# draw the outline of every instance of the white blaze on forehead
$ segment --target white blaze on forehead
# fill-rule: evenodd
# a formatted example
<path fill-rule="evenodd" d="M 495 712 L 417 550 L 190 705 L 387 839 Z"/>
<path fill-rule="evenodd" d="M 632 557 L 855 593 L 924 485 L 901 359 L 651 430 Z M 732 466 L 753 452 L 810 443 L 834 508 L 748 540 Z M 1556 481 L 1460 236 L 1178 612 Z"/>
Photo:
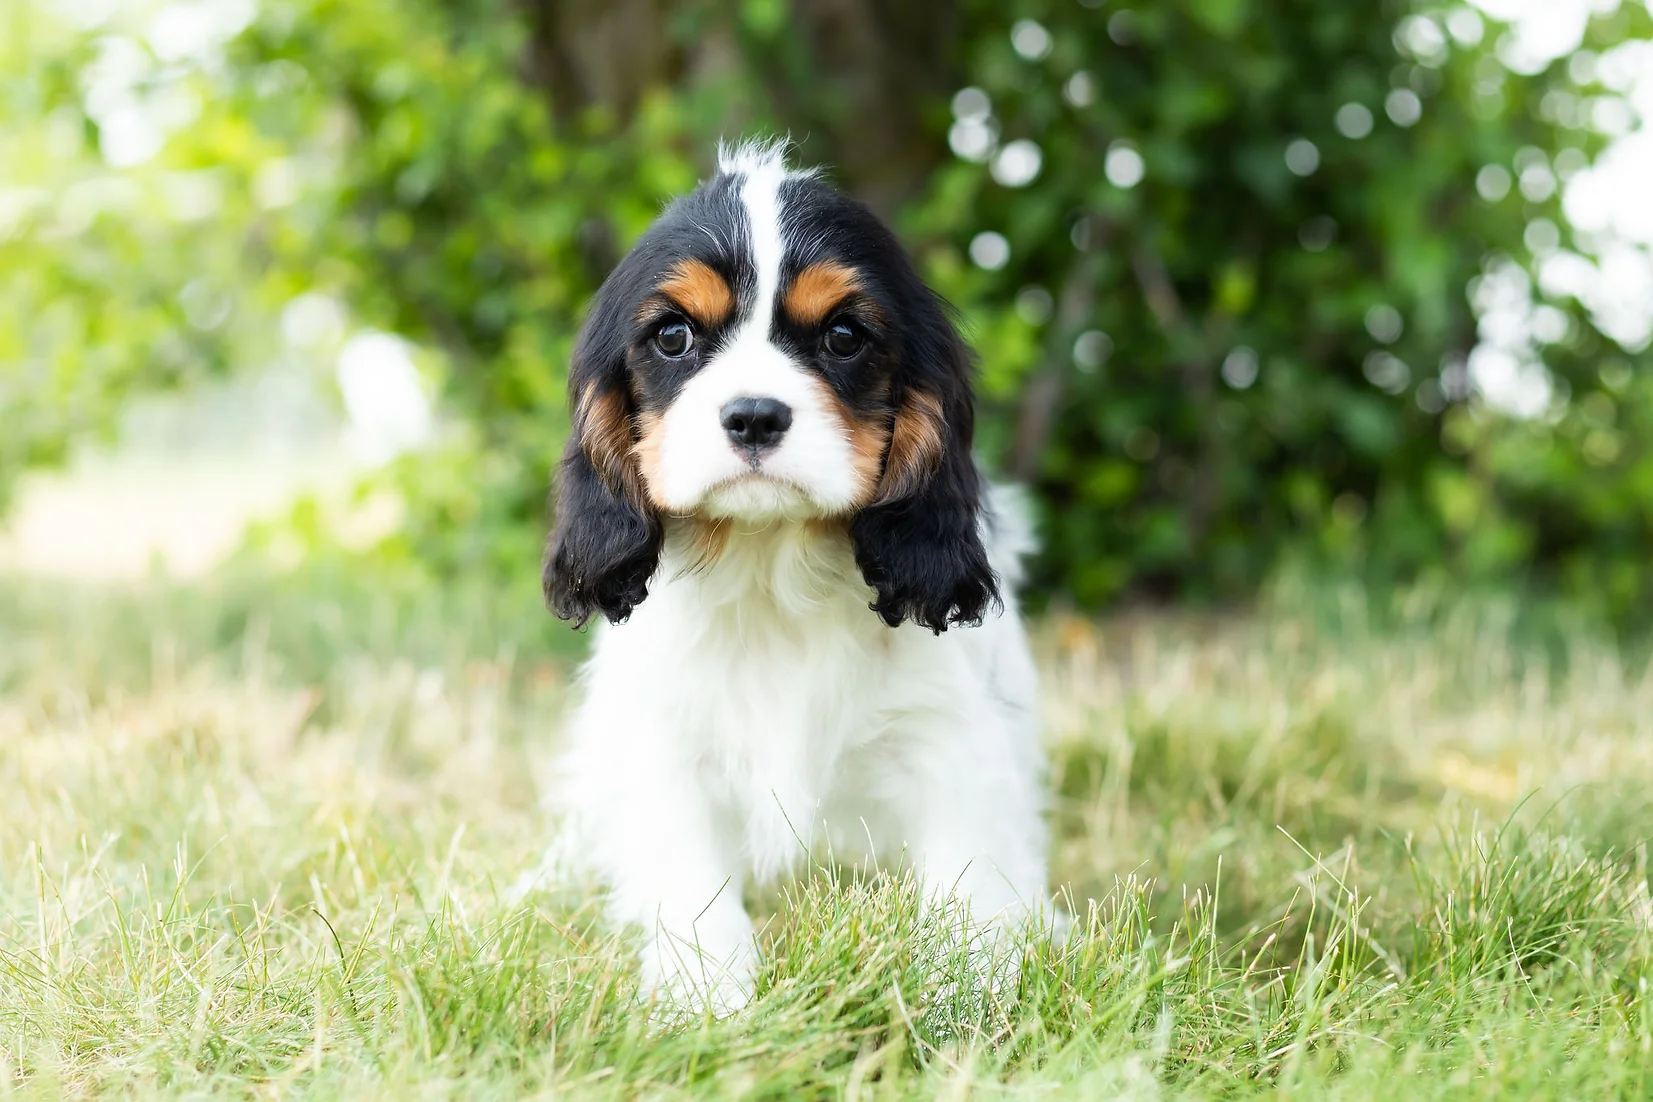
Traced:
<path fill-rule="evenodd" d="M 758 144 L 748 143 L 731 150 L 720 150 L 720 171 L 742 175 L 741 200 L 748 218 L 751 257 L 756 276 L 756 294 L 752 312 L 736 341 L 752 336 L 766 338 L 771 325 L 784 253 L 779 190 L 788 175 L 784 159 L 785 143 Z"/>

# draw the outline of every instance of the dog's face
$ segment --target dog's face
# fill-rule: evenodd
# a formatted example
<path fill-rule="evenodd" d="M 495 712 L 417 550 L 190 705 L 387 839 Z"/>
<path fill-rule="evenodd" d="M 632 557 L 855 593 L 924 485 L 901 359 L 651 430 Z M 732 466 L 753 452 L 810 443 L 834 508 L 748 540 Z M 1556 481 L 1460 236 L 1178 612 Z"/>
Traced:
<path fill-rule="evenodd" d="M 977 528 L 978 479 L 969 453 L 972 431 L 969 355 L 940 301 L 918 278 L 900 245 L 869 210 L 806 173 L 788 173 L 778 148 L 746 147 L 722 158 L 718 175 L 668 209 L 605 281 L 578 340 L 569 382 L 574 428 L 559 474 L 557 521 L 546 563 L 545 589 L 557 614 L 583 622 L 594 611 L 622 620 L 644 596 L 658 560 L 665 517 L 721 522 L 842 521 L 863 574 L 877 594 L 871 606 L 892 627 L 909 618 L 940 632 L 950 623 L 976 621 L 996 594 Z"/>

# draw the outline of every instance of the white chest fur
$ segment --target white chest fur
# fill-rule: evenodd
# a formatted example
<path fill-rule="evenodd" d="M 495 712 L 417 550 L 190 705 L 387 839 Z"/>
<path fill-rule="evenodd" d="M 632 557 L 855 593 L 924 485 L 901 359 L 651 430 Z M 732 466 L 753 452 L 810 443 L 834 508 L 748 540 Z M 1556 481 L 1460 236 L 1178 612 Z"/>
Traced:
<path fill-rule="evenodd" d="M 823 841 L 841 857 L 868 852 L 883 863 L 906 862 L 939 892 L 959 891 L 982 919 L 1025 913 L 1041 904 L 1045 874 L 1042 780 L 1033 670 L 1012 598 L 982 624 L 936 635 L 912 624 L 890 629 L 873 614 L 845 534 L 819 525 L 779 524 L 758 530 L 730 531 L 718 554 L 705 564 L 689 529 L 672 532 L 648 597 L 625 624 L 601 630 L 586 670 L 559 793 L 570 820 L 564 851 L 608 886 L 615 917 L 657 930 L 644 964 L 662 976 L 675 974 L 659 946 L 689 940 L 720 962 L 750 958 L 751 928 L 739 899 L 746 883 L 767 880 L 795 866 Z"/>

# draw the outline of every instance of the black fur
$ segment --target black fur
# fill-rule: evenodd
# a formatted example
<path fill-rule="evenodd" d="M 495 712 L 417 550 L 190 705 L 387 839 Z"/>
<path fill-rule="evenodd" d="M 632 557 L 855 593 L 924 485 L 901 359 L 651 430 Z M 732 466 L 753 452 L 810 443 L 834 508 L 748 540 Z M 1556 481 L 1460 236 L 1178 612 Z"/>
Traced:
<path fill-rule="evenodd" d="M 583 626 L 595 612 L 614 622 L 622 622 L 647 595 L 647 587 L 658 561 L 661 537 L 660 520 L 606 484 L 575 439 L 569 438 L 557 477 L 556 523 L 545 562 L 543 580 L 546 599 L 557 616 Z"/>
<path fill-rule="evenodd" d="M 793 179 L 781 192 L 789 208 L 788 264 L 794 271 L 829 256 L 852 265 L 866 279 L 864 290 L 884 324 L 868 324 L 889 348 L 880 365 L 889 401 L 898 407 L 905 393 L 917 388 L 940 399 L 946 429 L 942 462 L 931 478 L 906 497 L 869 506 L 852 518 L 850 529 L 857 565 L 877 596 L 870 606 L 890 627 L 909 619 L 939 634 L 950 625 L 976 624 L 998 599 L 997 583 L 978 529 L 981 500 L 980 480 L 971 452 L 973 433 L 972 358 L 943 301 L 923 283 L 897 239 L 866 206 L 814 179 Z M 854 409 L 863 404 L 867 383 L 829 377 L 835 391 Z"/>
<path fill-rule="evenodd" d="M 612 622 L 623 621 L 646 596 L 648 582 L 657 565 L 663 535 L 659 518 L 622 485 L 611 485 L 596 468 L 586 451 L 578 404 L 586 393 L 619 398 L 629 417 L 635 406 L 627 374 L 627 358 L 633 340 L 627 312 L 641 295 L 640 258 L 635 250 L 606 280 L 577 339 L 569 380 L 570 405 L 575 411 L 574 431 L 569 435 L 554 483 L 555 519 L 544 562 L 542 580 L 545 597 L 554 614 L 582 626 L 597 612 Z"/>
<path fill-rule="evenodd" d="M 908 496 L 868 506 L 853 518 L 849 529 L 858 567 L 878 596 L 870 607 L 892 628 L 909 619 L 939 634 L 952 624 L 979 624 L 986 610 L 999 601 L 997 582 L 980 535 L 981 484 L 972 455 L 973 409 L 970 354 L 941 303 L 913 274 L 914 300 L 907 305 L 904 346 L 898 386 L 921 389 L 940 397 L 945 427 L 944 450 L 940 465 L 929 479 Z"/>

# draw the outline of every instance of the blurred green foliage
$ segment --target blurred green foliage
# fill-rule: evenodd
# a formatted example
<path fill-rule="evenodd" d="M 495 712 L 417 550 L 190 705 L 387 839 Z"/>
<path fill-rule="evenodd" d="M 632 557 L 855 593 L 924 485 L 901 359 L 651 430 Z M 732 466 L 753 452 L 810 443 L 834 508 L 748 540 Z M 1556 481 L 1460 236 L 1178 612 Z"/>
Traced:
<path fill-rule="evenodd" d="M 1643 549 L 1653 534 L 1653 457 L 1644 452 L 1651 381 L 1640 371 L 1631 396 L 1604 388 L 1599 369 L 1619 353 L 1571 302 L 1569 336 L 1542 351 L 1572 401 L 1541 423 L 1500 417 L 1467 398 L 1463 365 L 1477 338 L 1466 287 L 1500 258 L 1529 261 L 1523 232 L 1535 216 L 1562 222 L 1558 200 L 1483 202 L 1473 184 L 1482 166 L 1520 164 L 1524 148 L 1554 151 L 1592 138 L 1541 119 L 1537 106 L 1551 86 L 1569 87 L 1564 64 L 1529 80 L 1503 69 L 1492 56 L 1496 27 L 1466 48 L 1431 20 L 1433 50 L 1397 50 L 1399 8 L 1367 4 L 1188 2 L 1097 13 L 1059 4 L 1042 13 L 1053 30 L 1048 57 L 1033 66 L 1003 33 L 983 35 L 971 56 L 974 80 L 990 94 L 1005 138 L 1030 137 L 1042 146 L 1046 170 L 1024 190 L 998 187 L 976 166 L 949 167 L 921 213 L 930 232 L 973 222 L 1003 229 L 1015 260 L 996 278 L 960 282 L 968 302 L 1008 301 L 1025 286 L 1036 308 L 1058 303 L 1030 365 L 1052 399 L 1049 435 L 1041 435 L 1038 384 L 1000 365 L 1030 363 L 1008 336 L 987 376 L 989 397 L 1021 412 L 1020 468 L 1037 480 L 1049 509 L 1046 582 L 1064 582 L 1083 600 L 1103 599 L 1129 584 L 1243 590 L 1293 546 L 1390 574 L 1447 567 L 1476 576 L 1506 575 L 1535 560 L 1620 603 L 1649 599 Z M 1602 406 L 1624 417 L 1611 462 L 1588 461 L 1588 410 Z M 1147 167 L 1140 185 L 1122 189 L 1107 181 L 1107 158 L 1134 149 Z M 1106 363 L 1074 345 L 1087 328 L 1107 334 Z M 1617 22 L 1597 21 L 1594 44 L 1631 32 L 1628 5 Z M 1294 173 L 1292 143 L 1301 141 L 1312 172 Z"/>
<path fill-rule="evenodd" d="M 230 295 L 247 296 L 259 269 L 244 263 L 249 220 L 236 173 L 272 151 L 243 125 L 235 135 L 190 135 L 177 145 L 194 146 L 216 162 L 211 179 L 173 170 L 192 158 L 185 148 L 169 151 L 168 162 L 114 172 L 98 156 L 98 130 L 81 110 L 81 91 L 91 71 L 144 62 L 136 41 L 100 42 L 24 3 L 0 6 L 0 510 L 22 469 L 62 461 L 75 438 L 114 429 L 121 400 L 138 390 L 171 385 L 226 366 L 246 328 L 228 324 Z M 171 89 L 172 111 L 187 112 L 200 104 L 200 80 L 186 78 Z M 224 200 L 211 221 L 196 217 L 203 192 Z"/>
<path fill-rule="evenodd" d="M 1548 367 L 1553 397 L 1519 417 L 1474 395 L 1464 363 L 1478 340 L 1471 288 L 1527 278 L 1535 219 L 1567 229 L 1556 188 L 1509 189 L 1510 173 L 1599 152 L 1603 138 L 1543 105 L 1584 94 L 1563 62 L 1524 76 L 1497 61 L 1498 26 L 1462 8 L 1279 0 L 1175 0 L 1132 8 L 1103 0 L 964 0 L 920 6 L 761 0 L 732 4 L 646 0 L 267 0 L 215 50 L 177 59 L 155 51 L 153 22 L 75 32 L 43 7 L 7 6 L 0 105 L 0 419 L 0 485 L 101 429 L 128 393 L 295 354 L 274 336 L 277 312 L 306 291 L 342 300 L 358 323 L 400 332 L 430 350 L 451 432 L 379 476 L 407 499 L 407 522 L 376 554 L 449 572 L 529 570 L 541 537 L 547 474 L 564 432 L 563 369 L 585 299 L 663 201 L 707 172 L 718 135 L 791 131 L 803 162 L 822 162 L 897 224 L 933 283 L 960 306 L 982 356 L 983 456 L 1038 488 L 1046 547 L 1036 576 L 1043 589 L 1092 605 L 1130 595 L 1242 595 L 1287 558 L 1372 574 L 1550 581 L 1621 616 L 1653 608 L 1653 379 L 1647 351 L 1616 346 L 1571 297 L 1535 301 L 1566 319 L 1528 350 Z M 112 169 L 96 153 L 114 114 L 87 102 L 88 69 L 137 50 L 130 96 L 183 118 L 153 157 Z M 1653 35 L 1646 7 L 1627 3 L 1592 20 L 1589 49 Z M 1475 185 L 1486 166 L 1502 166 L 1505 195 Z"/>

